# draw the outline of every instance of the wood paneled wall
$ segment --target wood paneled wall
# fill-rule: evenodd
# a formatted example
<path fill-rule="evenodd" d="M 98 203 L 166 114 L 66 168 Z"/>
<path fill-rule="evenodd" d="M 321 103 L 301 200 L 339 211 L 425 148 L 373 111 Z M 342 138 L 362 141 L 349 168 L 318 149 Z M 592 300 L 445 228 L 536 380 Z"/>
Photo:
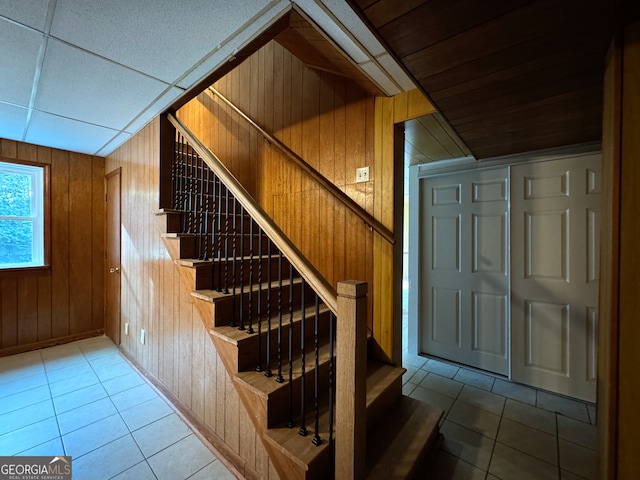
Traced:
<path fill-rule="evenodd" d="M 215 87 L 264 129 L 271 133 L 369 212 L 373 213 L 374 194 L 382 178 L 373 165 L 373 137 L 374 99 L 349 79 L 309 68 L 273 40 L 217 83 Z M 314 182 L 275 146 L 271 146 L 255 129 L 219 101 L 202 94 L 180 110 L 177 114 L 197 136 L 212 150 L 334 287 L 338 281 L 349 279 L 362 280 L 371 284 L 373 279 L 373 240 L 375 236 L 360 220 Z M 355 184 L 356 167 L 370 166 L 370 182 Z M 370 294 L 369 315 L 371 320 L 372 304 Z"/>
<path fill-rule="evenodd" d="M 104 158 L 85 155 L 8 140 L 0 139 L 0 157 L 9 160 L 31 161 L 51 165 L 51 244 L 51 270 L 45 274 L 9 276 L 0 273 L 0 356 L 98 334 L 104 327 Z"/>
<path fill-rule="evenodd" d="M 374 267 L 372 288 L 374 300 L 373 332 L 378 347 L 377 356 L 400 364 L 402 348 L 402 246 L 404 191 L 403 183 L 404 179 L 404 149 L 403 122 L 434 112 L 434 108 L 417 89 L 390 98 L 376 97 L 375 106 L 375 125 L 374 129 L 375 141 L 375 170 L 379 173 L 381 180 L 377 186 L 374 201 L 374 216 L 396 234 L 396 245 L 391 245 L 379 237 L 375 238 L 373 248 Z"/>
<path fill-rule="evenodd" d="M 637 477 L 640 463 L 637 453 L 637 446 L 640 442 L 640 415 L 637 410 L 640 399 L 640 353 L 638 348 L 640 299 L 638 295 L 638 272 L 640 268 L 640 255 L 637 245 L 640 234 L 640 198 L 637 187 L 640 176 L 640 139 L 637 132 L 640 119 L 640 26 L 640 15 L 636 6 L 636 14 L 622 17 L 626 21 L 637 21 L 623 27 L 614 40 L 607 59 L 605 83 L 603 134 L 602 211 L 600 304 L 598 348 L 598 399 L 597 412 L 600 452 L 600 478 L 632 479 Z"/>
<path fill-rule="evenodd" d="M 122 280 L 121 293 L 121 349 L 148 375 L 170 392 L 193 415 L 213 431 L 226 445 L 235 462 L 246 476 L 277 479 L 255 430 L 209 337 L 175 266 L 171 260 L 161 238 L 164 228 L 162 217 L 155 216 L 159 199 L 159 119 L 157 118 L 107 158 L 105 169 L 107 173 L 121 167 L 122 236 L 121 269 Z M 140 329 L 145 329 L 145 344 L 140 343 Z M 124 334 L 124 323 L 129 323 L 129 335 Z"/>

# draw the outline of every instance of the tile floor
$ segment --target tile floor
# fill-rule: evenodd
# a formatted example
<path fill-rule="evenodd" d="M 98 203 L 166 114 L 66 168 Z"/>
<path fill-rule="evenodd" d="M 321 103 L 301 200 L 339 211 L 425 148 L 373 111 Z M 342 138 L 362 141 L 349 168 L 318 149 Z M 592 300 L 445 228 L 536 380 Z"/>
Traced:
<path fill-rule="evenodd" d="M 108 337 L 100 337 L 0 359 L 0 455 L 72 455 L 74 480 L 121 479 L 231 479 L 235 478 L 199 440 L 164 401 L 124 360 Z M 591 405 L 508 382 L 503 379 L 437 360 L 404 353 L 405 373 L 403 390 L 405 394 L 443 408 L 445 412 L 441 427 L 444 440 L 429 478 L 437 479 L 568 480 L 595 479 L 597 470 L 595 408 Z"/>
<path fill-rule="evenodd" d="M 73 480 L 125 479 L 140 480 L 165 479 L 169 480 L 230 479 L 235 478 L 163 400 L 118 353 L 114 344 L 107 337 L 99 337 L 0 359 L 0 456 L 25 455 L 70 455 L 73 459 Z"/>
<path fill-rule="evenodd" d="M 405 350 L 403 363 L 407 371 L 404 376 L 403 393 L 440 407 L 446 412 L 440 427 L 444 438 L 430 478 L 436 480 L 464 479 L 511 480 L 572 480 L 597 478 L 597 431 L 594 405 L 588 404 L 509 382 L 502 378 L 482 373 L 441 361 L 408 354 Z"/>

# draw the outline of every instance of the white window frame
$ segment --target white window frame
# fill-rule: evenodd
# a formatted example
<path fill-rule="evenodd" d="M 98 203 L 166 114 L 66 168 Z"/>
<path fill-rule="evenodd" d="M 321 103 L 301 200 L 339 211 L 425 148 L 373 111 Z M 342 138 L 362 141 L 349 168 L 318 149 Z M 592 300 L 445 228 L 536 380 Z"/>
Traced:
<path fill-rule="evenodd" d="M 12 216 L 4 216 L 0 215 L 0 220 L 17 221 L 26 221 L 31 222 L 33 226 L 32 261 L 23 263 L 0 263 L 0 270 L 21 268 L 38 267 L 45 266 L 45 211 L 44 207 L 45 179 L 45 169 L 41 166 L 0 161 L 0 172 L 31 176 L 32 193 L 31 196 L 31 216 L 20 217 Z"/>

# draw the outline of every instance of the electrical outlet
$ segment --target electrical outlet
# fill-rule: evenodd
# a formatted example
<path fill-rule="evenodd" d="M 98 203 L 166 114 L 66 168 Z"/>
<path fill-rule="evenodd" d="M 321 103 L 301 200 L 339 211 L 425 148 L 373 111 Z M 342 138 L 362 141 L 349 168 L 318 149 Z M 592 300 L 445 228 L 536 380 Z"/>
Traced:
<path fill-rule="evenodd" d="M 129 335 L 129 326 L 128 321 L 126 324 L 125 322 L 125 326 L 124 331 L 125 335 Z"/>
<path fill-rule="evenodd" d="M 369 181 L 369 167 L 368 166 L 366 167 L 357 168 L 356 170 L 356 183 L 367 182 Z"/>
<path fill-rule="evenodd" d="M 140 343 L 143 344 L 145 343 L 145 331 L 146 330 L 142 329 L 140 331 Z"/>

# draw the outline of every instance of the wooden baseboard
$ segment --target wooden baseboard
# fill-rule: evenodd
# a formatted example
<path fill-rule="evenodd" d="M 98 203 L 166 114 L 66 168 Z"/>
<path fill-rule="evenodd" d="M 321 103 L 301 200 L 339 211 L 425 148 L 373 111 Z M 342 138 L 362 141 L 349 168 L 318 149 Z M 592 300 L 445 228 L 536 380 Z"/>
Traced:
<path fill-rule="evenodd" d="M 9 347 L 0 350 L 0 357 L 23 353 L 68 343 L 89 338 L 100 336 L 104 334 L 104 329 L 96 330 L 68 336 L 56 338 L 28 344 Z"/>
<path fill-rule="evenodd" d="M 176 396 L 158 379 L 147 371 L 134 359 L 126 352 L 121 349 L 119 351 L 122 356 L 147 382 L 173 409 L 178 416 L 187 424 L 207 447 L 225 466 L 230 472 L 240 479 L 259 479 L 263 478 L 259 473 L 249 466 L 243 458 L 234 451 L 213 430 L 194 414 L 190 408 L 186 405 Z"/>

